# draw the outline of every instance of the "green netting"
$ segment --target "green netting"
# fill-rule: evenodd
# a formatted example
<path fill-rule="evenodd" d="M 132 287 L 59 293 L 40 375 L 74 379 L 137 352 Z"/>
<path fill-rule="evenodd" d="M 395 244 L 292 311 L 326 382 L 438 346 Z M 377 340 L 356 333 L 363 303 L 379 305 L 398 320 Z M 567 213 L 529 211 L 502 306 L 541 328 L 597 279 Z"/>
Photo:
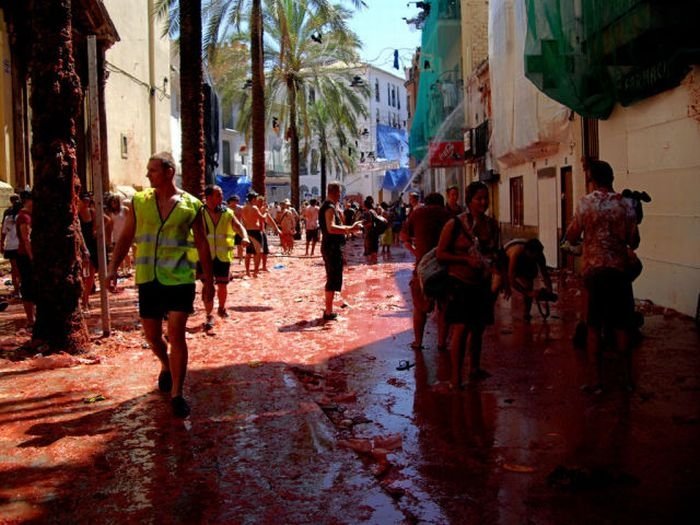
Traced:
<path fill-rule="evenodd" d="M 430 12 L 424 21 L 422 30 L 419 86 L 416 102 L 416 108 L 409 138 L 410 155 L 420 162 L 427 153 L 429 142 L 439 134 L 445 140 L 454 140 L 461 139 L 461 125 L 453 125 L 446 128 L 442 125 L 446 118 L 461 101 L 462 92 L 460 70 L 454 64 L 450 65 L 449 57 L 458 63 L 461 55 L 461 12 L 459 0 L 433 0 L 430 4 Z"/>
<path fill-rule="evenodd" d="M 689 65 L 700 62 L 700 33 L 697 29 L 700 12 L 700 2 L 681 0 L 526 0 L 528 27 L 525 49 L 525 75 L 545 94 L 584 116 L 606 119 L 617 102 L 628 105 L 678 85 L 690 69 Z"/>

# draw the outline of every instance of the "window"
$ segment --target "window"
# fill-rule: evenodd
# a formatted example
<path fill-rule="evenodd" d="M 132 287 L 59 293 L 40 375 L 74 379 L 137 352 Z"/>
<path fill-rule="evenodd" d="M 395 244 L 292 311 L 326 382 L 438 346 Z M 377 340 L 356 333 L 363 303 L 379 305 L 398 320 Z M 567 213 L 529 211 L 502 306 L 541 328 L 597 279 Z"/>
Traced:
<path fill-rule="evenodd" d="M 391 91 L 391 105 L 392 107 L 396 107 L 396 90 L 394 86 L 392 86 Z"/>
<path fill-rule="evenodd" d="M 309 102 L 313 104 L 315 102 L 316 98 L 315 92 L 314 88 L 310 88 L 309 93 Z"/>
<path fill-rule="evenodd" d="M 375 79 L 375 99 L 378 103 L 380 100 L 380 90 L 379 83 L 378 79 Z"/>
<path fill-rule="evenodd" d="M 380 111 L 377 107 L 376 112 L 376 122 L 379 123 L 380 121 Z"/>
<path fill-rule="evenodd" d="M 397 109 L 401 110 L 400 98 L 400 94 L 398 92 L 398 88 L 397 91 Z"/>
<path fill-rule="evenodd" d="M 231 146 L 230 141 L 224 140 L 222 142 L 222 160 L 223 164 L 222 169 L 225 174 L 232 174 L 231 165 Z"/>
<path fill-rule="evenodd" d="M 126 159 L 128 158 L 128 139 L 126 135 L 124 134 L 120 134 L 120 142 L 121 158 Z"/>
<path fill-rule="evenodd" d="M 387 104 L 390 105 L 391 105 L 391 87 L 389 83 L 387 83 Z"/>
<path fill-rule="evenodd" d="M 518 177 L 514 177 L 510 179 L 510 202 L 511 224 L 513 226 L 524 226 L 524 214 L 523 191 L 523 176 Z"/>

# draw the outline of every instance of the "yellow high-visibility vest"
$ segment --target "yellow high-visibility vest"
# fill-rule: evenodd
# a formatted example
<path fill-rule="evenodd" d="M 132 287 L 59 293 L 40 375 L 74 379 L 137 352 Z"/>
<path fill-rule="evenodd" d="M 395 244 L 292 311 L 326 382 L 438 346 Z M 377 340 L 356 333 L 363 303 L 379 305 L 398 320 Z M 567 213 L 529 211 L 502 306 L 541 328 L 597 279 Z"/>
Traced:
<path fill-rule="evenodd" d="M 229 209 L 222 210 L 218 223 L 214 225 L 213 220 L 206 207 L 204 211 L 205 224 L 210 251 L 212 259 L 216 258 L 223 262 L 232 262 L 232 250 L 234 246 L 234 231 L 232 226 L 233 216 L 233 212 Z"/>
<path fill-rule="evenodd" d="M 192 225 L 199 215 L 203 203 L 188 193 L 181 193 L 179 200 L 166 218 L 161 218 L 157 205 L 155 191 L 153 187 L 135 194 L 132 201 L 136 220 L 135 240 L 137 247 L 135 265 L 136 269 L 135 282 L 141 284 L 156 280 L 165 285 L 189 284 L 195 282 L 195 271 L 196 253 L 192 229 Z"/>

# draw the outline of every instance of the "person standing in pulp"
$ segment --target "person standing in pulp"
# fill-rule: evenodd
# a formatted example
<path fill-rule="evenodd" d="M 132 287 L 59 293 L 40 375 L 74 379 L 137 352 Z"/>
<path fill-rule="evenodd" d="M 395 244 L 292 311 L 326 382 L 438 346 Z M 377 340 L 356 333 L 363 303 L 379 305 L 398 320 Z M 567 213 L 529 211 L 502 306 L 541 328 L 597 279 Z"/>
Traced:
<path fill-rule="evenodd" d="M 33 252 L 31 242 L 32 223 L 33 197 L 31 192 L 25 190 L 20 193 L 20 198 L 22 206 L 17 215 L 16 220 L 17 235 L 19 242 L 17 256 L 17 262 L 20 278 L 20 289 L 23 306 L 27 319 L 27 329 L 33 329 L 35 318 L 35 289 L 33 279 Z"/>
<path fill-rule="evenodd" d="M 215 280 L 217 296 L 219 304 L 217 312 L 219 317 L 226 318 L 228 314 L 225 307 L 234 243 L 234 235 L 238 234 L 241 239 L 240 244 L 245 247 L 249 242 L 246 230 L 238 220 L 232 210 L 223 206 L 223 190 L 217 185 L 208 185 L 203 192 L 205 201 L 203 214 L 206 233 L 210 252 L 212 259 L 212 272 Z M 212 313 L 214 303 L 213 298 L 208 301 L 204 297 L 204 302 L 206 314 L 205 330 L 211 330 L 213 326 L 213 317 Z M 197 268 L 199 277 L 203 275 L 201 262 L 197 262 Z"/>
<path fill-rule="evenodd" d="M 341 184 L 337 182 L 330 182 L 327 187 L 327 199 L 320 208 L 319 215 L 319 224 L 322 234 L 321 250 L 325 268 L 326 275 L 325 294 L 324 292 L 325 306 L 323 314 L 323 321 L 336 320 L 338 315 L 333 312 L 333 301 L 335 292 L 341 292 L 343 277 L 343 256 L 342 251 L 346 238 L 346 234 L 359 233 L 362 228 L 362 222 L 358 221 L 350 225 L 343 225 L 343 219 L 337 207 L 341 192 Z"/>
<path fill-rule="evenodd" d="M 117 243 L 108 271 L 108 277 L 112 279 L 134 240 L 137 244 L 135 281 L 138 286 L 139 300 L 139 312 L 147 341 L 162 365 L 157 385 L 162 392 L 171 392 L 171 404 L 175 417 L 186 418 L 190 413 L 190 408 L 183 395 L 188 358 L 185 330 L 188 316 L 192 313 L 195 294 L 195 246 L 201 262 L 204 283 L 202 293 L 204 301 L 213 301 L 214 291 L 211 256 L 205 232 L 201 201 L 175 186 L 175 161 L 170 153 L 162 152 L 154 155 L 148 160 L 147 175 L 152 187 L 134 195 L 132 203 L 132 211 L 127 217 L 123 232 Z M 169 347 L 163 336 L 162 323 L 167 314 Z"/>
<path fill-rule="evenodd" d="M 444 226 L 450 218 L 450 212 L 445 208 L 443 196 L 439 193 L 431 193 L 426 196 L 425 205 L 415 208 L 404 223 L 400 234 L 403 244 L 415 257 L 415 266 L 409 286 L 411 291 L 413 307 L 413 320 L 414 340 L 411 344 L 411 348 L 418 351 L 423 349 L 423 337 L 428 315 L 434 309 L 436 301 L 425 296 L 421 287 L 417 272 L 418 265 L 426 253 L 437 246 Z M 438 350 L 442 351 L 446 350 L 447 340 L 447 327 L 445 317 L 445 301 L 438 301 L 437 308 Z"/>
<path fill-rule="evenodd" d="M 306 237 L 306 245 L 305 256 L 314 256 L 315 247 L 319 236 L 319 210 L 318 201 L 312 198 L 308 206 L 302 212 L 305 223 Z M 309 247 L 311 244 L 311 250 L 309 254 Z"/>
<path fill-rule="evenodd" d="M 593 191 L 580 200 L 575 214 L 566 234 L 566 240 L 575 246 L 583 235 L 582 273 L 588 297 L 587 315 L 588 333 L 587 345 L 589 354 L 594 358 L 595 367 L 592 372 L 592 384 L 584 385 L 584 389 L 596 393 L 602 391 L 603 353 L 604 347 L 602 337 L 603 327 L 614 331 L 617 347 L 624 357 L 625 386 L 630 390 L 634 387 L 632 376 L 632 352 L 630 334 L 634 321 L 634 302 L 631 278 L 626 272 L 634 249 L 638 247 L 640 241 L 636 213 L 629 200 L 613 190 L 614 175 L 611 166 L 603 161 L 596 160 L 589 163 L 588 168 L 589 177 L 593 185 Z"/>
<path fill-rule="evenodd" d="M 3 212 L 2 225 L 2 229 L 0 235 L 0 251 L 5 259 L 9 260 L 11 265 L 11 278 L 15 297 L 19 297 L 20 293 L 19 289 L 20 285 L 19 270 L 17 264 L 17 253 L 19 246 L 19 238 L 17 234 L 16 222 L 16 218 L 22 206 L 19 195 L 15 194 L 10 196 L 11 206 Z"/>

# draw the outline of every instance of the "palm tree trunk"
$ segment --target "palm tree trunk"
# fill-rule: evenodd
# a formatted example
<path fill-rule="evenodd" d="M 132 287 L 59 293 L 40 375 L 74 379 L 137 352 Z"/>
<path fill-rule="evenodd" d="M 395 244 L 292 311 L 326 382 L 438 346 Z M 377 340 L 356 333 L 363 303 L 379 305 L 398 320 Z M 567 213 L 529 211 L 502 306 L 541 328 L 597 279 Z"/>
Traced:
<path fill-rule="evenodd" d="M 291 177 L 291 202 L 293 207 L 299 211 L 300 198 L 299 194 L 300 178 L 300 152 L 299 139 L 297 125 L 297 97 L 296 84 L 293 78 L 287 80 L 287 89 L 290 108 L 289 113 L 290 147 Z"/>
<path fill-rule="evenodd" d="M 202 195 L 204 187 L 205 164 L 204 153 L 204 125 L 203 118 L 204 110 L 202 57 L 201 0 L 180 0 L 180 62 L 181 120 L 182 168 L 182 185 L 184 190 L 193 195 L 198 197 Z"/>
<path fill-rule="evenodd" d="M 253 175 L 252 186 L 254 190 L 260 194 L 265 194 L 265 109 L 263 47 L 263 32 L 261 0 L 252 0 L 250 28 L 251 32 L 251 61 L 252 83 L 252 165 Z"/>
<path fill-rule="evenodd" d="M 46 342 L 52 350 L 78 351 L 88 340 L 86 324 L 78 310 L 78 303 L 82 289 L 81 268 L 79 254 L 80 243 L 76 188 L 80 183 L 77 173 L 76 150 L 76 137 L 77 119 L 80 114 L 83 95 L 80 80 L 76 72 L 73 51 L 71 16 L 71 0 L 34 0 L 30 14 L 33 37 L 31 72 L 32 145 L 31 150 L 34 172 L 34 195 L 32 245 L 34 265 L 35 300 L 37 315 L 33 336 L 34 340 Z"/>

